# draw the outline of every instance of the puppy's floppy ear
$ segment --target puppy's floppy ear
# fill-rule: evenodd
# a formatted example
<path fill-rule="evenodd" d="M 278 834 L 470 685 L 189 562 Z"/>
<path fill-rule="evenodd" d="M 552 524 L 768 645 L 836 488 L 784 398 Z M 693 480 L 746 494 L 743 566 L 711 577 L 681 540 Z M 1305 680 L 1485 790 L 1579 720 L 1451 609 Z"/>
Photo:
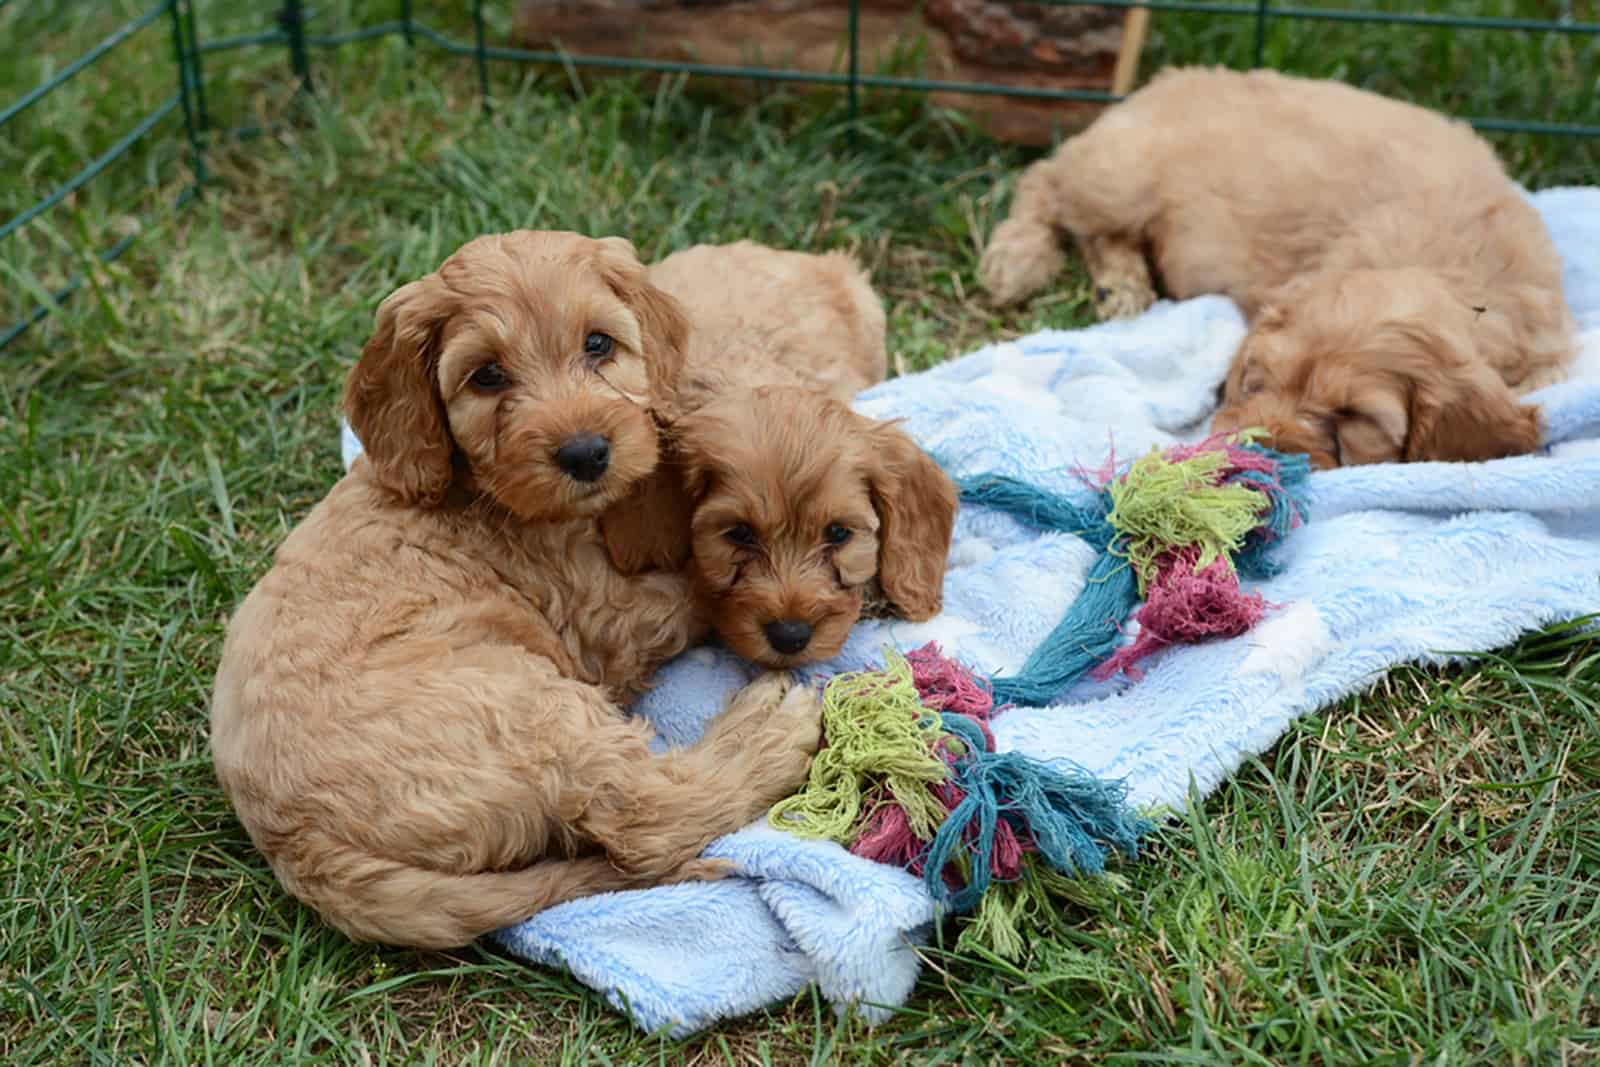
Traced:
<path fill-rule="evenodd" d="M 687 564 L 692 552 L 692 518 L 697 499 L 690 474 L 676 448 L 664 439 L 660 458 L 654 471 L 634 486 L 626 497 L 606 510 L 599 521 L 606 550 L 614 568 L 623 575 L 635 575 L 652 570 L 680 570 Z"/>
<path fill-rule="evenodd" d="M 380 304 L 375 327 L 348 379 L 344 399 L 345 412 L 370 461 L 377 481 L 411 504 L 431 505 L 441 499 L 451 480 L 453 448 L 436 382 L 439 334 L 454 309 L 454 298 L 435 274 L 400 287 Z"/>
<path fill-rule="evenodd" d="M 1426 325 L 1412 324 L 1408 329 L 1421 349 L 1432 357 L 1431 362 L 1405 361 L 1400 368 L 1409 379 L 1408 425 L 1403 456 L 1404 461 L 1478 461 L 1534 452 L 1542 442 L 1542 418 L 1537 408 L 1520 404 L 1496 372 L 1481 360 L 1466 330 L 1435 321 Z"/>
<path fill-rule="evenodd" d="M 1543 428 L 1539 408 L 1520 404 L 1496 373 L 1487 367 L 1476 367 L 1471 374 L 1414 380 L 1411 387 L 1409 431 L 1403 456 L 1405 461 L 1479 461 L 1535 452 L 1542 444 Z"/>
<path fill-rule="evenodd" d="M 920 622 L 937 614 L 942 606 L 943 585 L 958 503 L 957 490 L 949 478 L 905 433 L 892 423 L 879 423 L 870 432 L 869 490 L 880 521 L 878 579 L 884 594 L 907 619 Z"/>
<path fill-rule="evenodd" d="M 652 390 L 657 402 L 672 406 L 683 367 L 690 326 L 686 313 L 677 299 L 650 282 L 632 243 L 621 236 L 598 239 L 597 263 L 608 285 L 633 310 L 640 323 Z"/>
<path fill-rule="evenodd" d="M 1352 390 L 1349 406 L 1336 415 L 1334 429 L 1337 465 L 1344 466 L 1400 461 L 1404 455 L 1411 422 L 1410 407 L 1412 387 L 1383 378 Z"/>

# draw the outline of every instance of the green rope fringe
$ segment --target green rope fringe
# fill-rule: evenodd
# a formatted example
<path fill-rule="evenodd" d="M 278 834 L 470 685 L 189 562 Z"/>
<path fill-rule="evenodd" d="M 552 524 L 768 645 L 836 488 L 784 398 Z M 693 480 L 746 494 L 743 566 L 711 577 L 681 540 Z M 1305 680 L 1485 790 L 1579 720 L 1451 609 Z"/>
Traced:
<path fill-rule="evenodd" d="M 1121 534 L 1121 547 L 1112 549 L 1127 557 L 1135 570 L 1141 599 L 1156 574 L 1156 558 L 1163 553 L 1182 547 L 1199 546 L 1197 572 L 1221 557 L 1232 567 L 1231 555 L 1241 549 L 1248 534 L 1258 525 L 1265 501 L 1262 494 L 1244 484 L 1216 485 L 1217 477 L 1229 460 L 1223 451 L 1201 453 L 1174 463 L 1154 449 L 1131 465 L 1126 475 L 1105 486 L 1112 505 L 1107 519 Z"/>
<path fill-rule="evenodd" d="M 942 728 L 940 716 L 926 709 L 915 686 L 909 662 L 899 652 L 886 648 L 884 670 L 841 674 L 829 683 L 823 695 L 823 727 L 827 745 L 815 755 L 804 790 L 776 804 L 769 815 L 769 824 L 801 836 L 849 845 L 860 833 L 871 811 L 864 809 L 862 797 L 870 791 L 880 797 L 886 792 L 905 812 L 913 831 L 923 840 L 932 838 L 947 814 L 928 786 L 946 780 L 949 767 L 933 753 Z"/>

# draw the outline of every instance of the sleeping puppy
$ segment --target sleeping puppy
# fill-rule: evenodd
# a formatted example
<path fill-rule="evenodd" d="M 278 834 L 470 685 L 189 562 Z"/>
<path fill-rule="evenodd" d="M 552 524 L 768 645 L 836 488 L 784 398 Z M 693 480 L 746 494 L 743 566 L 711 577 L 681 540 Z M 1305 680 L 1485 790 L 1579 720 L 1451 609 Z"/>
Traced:
<path fill-rule="evenodd" d="M 682 573 L 622 574 L 607 558 L 626 530 L 601 531 L 604 516 L 659 467 L 659 444 L 649 408 L 673 395 L 688 329 L 676 301 L 650 284 L 628 241 L 525 231 L 472 240 L 433 273 L 390 294 L 347 384 L 346 411 L 366 453 L 290 535 L 230 623 L 211 703 L 211 748 L 218 778 L 245 828 L 284 886 L 350 937 L 431 948 L 455 947 L 553 905 L 589 894 L 722 875 L 727 866 L 698 856 L 711 839 L 739 828 L 802 784 L 820 731 L 817 696 L 780 675 L 765 675 L 740 692 L 695 746 L 654 755 L 651 727 L 624 712 L 658 666 L 706 633 Z"/>
<path fill-rule="evenodd" d="M 767 667 L 791 667 L 836 656 L 869 598 L 911 620 L 937 615 L 957 504 L 953 484 L 901 429 L 853 413 L 847 402 L 886 375 L 885 315 L 861 268 L 847 254 L 808 255 L 741 242 L 725 246 L 697 246 L 668 257 L 649 270 L 651 282 L 680 301 L 693 325 L 672 429 L 674 478 L 653 480 L 651 489 L 607 521 L 629 514 L 636 523 L 621 540 L 634 548 L 650 545 L 648 555 L 617 559 L 624 568 L 687 562 L 697 600 L 722 639 L 740 656 Z"/>
<path fill-rule="evenodd" d="M 1009 218 L 993 233 L 980 265 L 984 284 L 997 303 L 1017 302 L 1048 284 L 1062 264 L 1061 237 L 1072 234 L 1083 254 L 1102 318 L 1136 315 L 1154 302 L 1158 286 L 1174 298 L 1221 292 L 1235 299 L 1249 320 L 1249 331 L 1224 384 L 1215 429 L 1265 426 L 1278 449 L 1307 452 L 1317 467 L 1389 461 L 1486 459 L 1535 450 L 1542 438 L 1538 412 L 1517 402 L 1520 395 L 1562 379 L 1575 352 L 1575 328 L 1562 296 L 1559 259 L 1539 217 L 1486 144 L 1466 126 L 1431 112 L 1332 82 L 1304 80 L 1267 72 L 1179 69 L 1165 72 L 1022 175 Z"/>
<path fill-rule="evenodd" d="M 1408 269 L 1327 271 L 1292 281 L 1274 294 L 1274 303 L 1259 311 L 1230 367 L 1213 428 L 1227 431 L 1261 426 L 1279 451 L 1306 453 L 1316 468 L 1398 461 L 1471 461 L 1532 452 L 1540 446 L 1542 430 L 1538 409 L 1518 403 L 1517 395 L 1560 379 L 1559 366 L 1552 361 L 1535 371 L 1516 340 L 1496 336 L 1511 321 L 1464 305 L 1433 271 Z M 1489 359 L 1497 354 L 1523 360 L 1520 364 L 1498 367 Z"/>

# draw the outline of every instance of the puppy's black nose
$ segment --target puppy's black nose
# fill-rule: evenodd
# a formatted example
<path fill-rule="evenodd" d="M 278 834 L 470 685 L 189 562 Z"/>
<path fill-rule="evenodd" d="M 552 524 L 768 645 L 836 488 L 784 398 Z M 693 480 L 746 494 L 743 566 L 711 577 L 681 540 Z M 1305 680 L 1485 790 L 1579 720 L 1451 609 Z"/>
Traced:
<path fill-rule="evenodd" d="M 764 625 L 763 630 L 770 645 L 777 651 L 784 654 L 797 654 L 806 647 L 812 636 L 812 627 L 804 620 L 790 619 L 769 622 Z"/>
<path fill-rule="evenodd" d="M 592 482 L 598 480 L 608 469 L 610 454 L 610 443 L 607 438 L 596 434 L 584 434 L 568 438 L 557 448 L 555 456 L 558 467 L 571 478 L 581 482 Z"/>
<path fill-rule="evenodd" d="M 1103 302 L 1111 295 L 1109 288 L 1103 286 L 1099 286 L 1094 289 L 1094 300 L 1097 302 Z"/>

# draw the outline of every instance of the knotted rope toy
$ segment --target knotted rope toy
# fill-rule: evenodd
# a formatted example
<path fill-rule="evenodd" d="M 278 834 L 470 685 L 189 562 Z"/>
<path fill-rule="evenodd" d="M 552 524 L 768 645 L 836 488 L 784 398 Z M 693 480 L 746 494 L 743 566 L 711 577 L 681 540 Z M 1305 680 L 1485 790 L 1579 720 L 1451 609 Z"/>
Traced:
<path fill-rule="evenodd" d="M 1309 463 L 1305 455 L 1284 455 L 1254 443 L 1255 433 L 1217 434 L 1200 443 L 1147 453 L 1118 477 L 1102 471 L 1098 493 L 1081 503 L 1003 476 L 985 475 L 957 480 L 963 502 L 994 507 L 1039 530 L 1074 533 L 1101 550 L 1080 597 L 1015 676 L 992 679 L 996 699 L 1031 706 L 1044 706 L 1093 669 L 1102 678 L 1120 672 L 1137 679 L 1136 663 L 1162 646 L 1242 634 L 1262 618 L 1266 602 L 1241 588 L 1238 577 L 1263 578 L 1278 572 L 1270 550 L 1305 519 Z M 1136 642 L 1119 652 L 1116 647 L 1130 614 L 1141 628 Z"/>
<path fill-rule="evenodd" d="M 994 708 L 992 695 L 982 680 L 930 644 L 903 656 L 890 647 L 884 670 L 836 675 L 824 692 L 823 729 L 828 742 L 813 761 L 807 788 L 772 808 L 770 823 L 800 836 L 833 840 L 862 857 L 903 866 L 922 876 L 931 896 L 954 915 L 973 911 L 993 881 L 1015 882 L 1023 878 L 1033 856 L 1040 856 L 1053 870 L 1069 874 L 1102 872 L 1109 848 L 1131 857 L 1152 824 L 1127 808 L 1123 784 L 1103 781 L 1066 763 L 1047 764 L 1015 752 L 997 753 L 988 723 Z"/>
<path fill-rule="evenodd" d="M 1112 850 L 1131 858 L 1154 824 L 1127 807 L 1125 785 L 1101 780 L 1066 762 L 1045 763 L 1014 752 L 997 753 L 988 720 L 1010 703 L 1044 706 L 1085 675 L 1139 677 L 1137 662 L 1166 645 L 1242 634 L 1264 616 L 1266 601 L 1242 589 L 1239 576 L 1264 577 L 1277 571 L 1269 551 L 1304 520 L 1308 461 L 1260 447 L 1249 434 L 1216 435 L 1198 444 L 1151 452 L 1114 477 L 1111 466 L 1087 482 L 1098 491 L 1083 503 L 998 475 L 958 479 L 962 500 L 1002 510 L 1036 529 L 1074 533 L 1101 549 L 1082 593 L 1017 675 L 986 681 L 928 645 L 905 656 L 887 648 L 884 670 L 837 675 L 824 691 L 824 744 L 813 762 L 806 788 L 772 808 L 770 824 L 802 836 L 832 840 L 867 858 L 903 866 L 921 875 L 931 896 L 949 914 L 979 913 L 967 933 L 1000 955 L 1015 959 L 1024 948 L 1018 926 L 1047 907 L 1048 895 L 1071 895 L 1071 876 L 1101 873 Z M 1132 616 L 1140 628 L 1134 641 L 1118 650 L 1124 623 Z M 1009 887 L 1001 897 L 986 892 L 995 881 Z"/>

